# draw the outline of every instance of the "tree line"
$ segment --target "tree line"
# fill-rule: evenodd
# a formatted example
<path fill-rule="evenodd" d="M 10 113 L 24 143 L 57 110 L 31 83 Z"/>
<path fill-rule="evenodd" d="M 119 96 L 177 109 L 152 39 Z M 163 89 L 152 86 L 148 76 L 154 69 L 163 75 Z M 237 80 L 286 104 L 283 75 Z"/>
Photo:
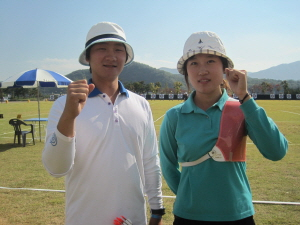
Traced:
<path fill-rule="evenodd" d="M 182 89 L 183 84 L 181 82 L 175 81 L 173 87 L 170 87 L 169 89 L 168 85 L 165 85 L 164 88 L 160 82 L 150 83 L 147 84 L 143 81 L 138 81 L 136 82 L 128 82 L 124 83 L 124 85 L 126 88 L 127 89 L 138 94 L 147 94 L 151 93 L 156 94 L 161 94 L 172 93 L 177 94 L 185 92 L 186 91 Z"/>
<path fill-rule="evenodd" d="M 275 84 L 273 83 L 269 83 L 265 81 L 264 81 L 260 84 L 255 84 L 249 87 L 249 89 L 252 93 L 263 94 L 299 94 L 300 92 L 300 85 L 293 87 L 295 88 L 290 87 L 288 82 L 285 80 L 279 83 Z"/>
<path fill-rule="evenodd" d="M 174 81 L 170 88 L 167 83 L 163 84 L 160 82 L 156 82 L 146 83 L 143 81 L 137 81 L 135 82 L 124 82 L 124 86 L 129 90 L 138 94 L 151 94 L 149 93 L 158 94 L 170 94 L 168 93 L 178 94 L 187 92 L 186 87 L 182 82 L 178 81 Z M 277 84 L 271 83 L 264 81 L 259 84 L 248 85 L 248 89 L 250 93 L 265 94 L 300 94 L 300 85 L 293 88 L 290 87 L 288 82 L 285 80 Z M 3 97 L 10 96 L 11 99 L 19 100 L 20 99 L 32 99 L 36 98 L 38 93 L 37 88 L 7 88 L 3 89 L 0 89 L 0 96 L 2 100 Z M 66 94 L 66 88 L 40 88 L 40 99 L 48 98 L 52 94 L 56 94 L 61 95 Z"/>

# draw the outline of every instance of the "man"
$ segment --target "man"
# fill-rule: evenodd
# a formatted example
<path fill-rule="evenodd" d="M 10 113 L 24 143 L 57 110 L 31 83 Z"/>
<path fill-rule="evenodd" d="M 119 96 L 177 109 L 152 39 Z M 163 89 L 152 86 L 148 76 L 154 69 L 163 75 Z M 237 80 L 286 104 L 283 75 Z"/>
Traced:
<path fill-rule="evenodd" d="M 102 22 L 93 26 L 88 33 L 85 48 L 79 58 L 79 62 L 84 65 L 90 65 L 90 70 L 93 78 L 88 83 L 84 80 L 75 81 L 69 85 L 67 95 L 58 99 L 54 104 L 50 112 L 47 130 L 47 137 L 42 157 L 44 166 L 50 174 L 56 177 L 66 176 L 66 225 L 94 224 L 107 225 L 114 224 L 114 220 L 123 216 L 129 220 L 135 225 L 141 225 L 146 224 L 146 209 L 144 193 L 148 196 L 148 201 L 152 210 L 152 215 L 149 224 L 158 225 L 162 224 L 161 217 L 164 213 L 161 194 L 161 176 L 155 132 L 151 110 L 148 102 L 143 98 L 125 89 L 118 78 L 124 67 L 132 62 L 134 55 L 132 48 L 126 41 L 125 33 L 121 27 L 116 24 L 108 22 Z"/>

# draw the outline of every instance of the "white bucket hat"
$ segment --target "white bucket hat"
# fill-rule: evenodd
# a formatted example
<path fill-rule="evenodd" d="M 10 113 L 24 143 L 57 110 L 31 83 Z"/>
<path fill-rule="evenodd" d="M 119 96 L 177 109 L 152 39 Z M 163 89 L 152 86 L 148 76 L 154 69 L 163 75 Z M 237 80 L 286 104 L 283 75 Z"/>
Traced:
<path fill-rule="evenodd" d="M 89 63 L 86 60 L 86 50 L 91 46 L 97 43 L 104 42 L 118 42 L 123 43 L 126 47 L 126 51 L 128 55 L 127 61 L 125 62 L 125 66 L 130 64 L 133 60 L 134 56 L 134 53 L 132 48 L 126 41 L 126 37 L 123 29 L 118 25 L 114 23 L 108 22 L 101 22 L 97 24 L 93 26 L 92 26 L 87 35 L 86 40 L 85 48 L 83 52 L 81 54 L 79 58 L 79 62 L 83 65 L 87 65 L 88 67 Z"/>
<path fill-rule="evenodd" d="M 234 66 L 233 62 L 232 61 L 226 54 L 225 48 L 222 42 L 216 33 L 207 31 L 203 31 L 205 32 L 198 32 L 194 33 L 189 37 L 185 43 L 183 51 L 183 55 L 179 60 L 177 64 L 177 69 L 179 73 L 184 75 L 184 72 L 183 67 L 186 60 L 192 56 L 200 53 L 201 54 L 210 54 L 219 56 L 224 58 L 227 59 L 229 68 L 233 68 Z"/>

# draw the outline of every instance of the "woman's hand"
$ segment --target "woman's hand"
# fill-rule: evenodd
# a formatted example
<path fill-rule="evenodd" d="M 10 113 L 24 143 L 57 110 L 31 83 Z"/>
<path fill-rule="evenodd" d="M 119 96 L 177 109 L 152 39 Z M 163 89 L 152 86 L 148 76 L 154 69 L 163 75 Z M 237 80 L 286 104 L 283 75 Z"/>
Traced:
<path fill-rule="evenodd" d="M 248 92 L 247 87 L 247 72 L 244 70 L 240 70 L 225 68 L 226 79 L 229 83 L 231 89 L 234 93 L 240 100 L 243 99 Z"/>

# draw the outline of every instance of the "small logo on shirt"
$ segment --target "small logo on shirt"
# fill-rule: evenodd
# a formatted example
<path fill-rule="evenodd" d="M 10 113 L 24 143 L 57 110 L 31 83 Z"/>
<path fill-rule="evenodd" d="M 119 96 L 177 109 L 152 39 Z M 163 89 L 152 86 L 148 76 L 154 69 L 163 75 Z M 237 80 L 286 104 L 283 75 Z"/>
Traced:
<path fill-rule="evenodd" d="M 204 42 L 200 39 L 198 43 L 199 44 L 203 43 Z"/>
<path fill-rule="evenodd" d="M 57 144 L 57 138 L 55 134 L 56 133 L 54 133 L 51 138 L 50 140 L 50 144 L 53 146 L 56 146 Z"/>

